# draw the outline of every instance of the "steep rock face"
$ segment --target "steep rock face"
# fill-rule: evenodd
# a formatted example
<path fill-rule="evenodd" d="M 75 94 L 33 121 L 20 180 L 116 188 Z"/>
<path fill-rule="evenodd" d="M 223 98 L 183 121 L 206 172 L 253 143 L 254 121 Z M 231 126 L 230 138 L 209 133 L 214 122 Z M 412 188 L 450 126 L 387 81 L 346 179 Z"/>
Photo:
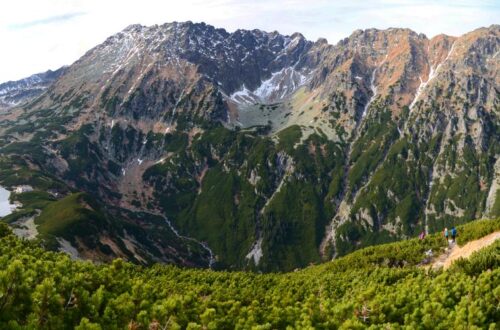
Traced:
<path fill-rule="evenodd" d="M 441 63 L 451 45 L 448 39 L 454 39 L 444 36 L 431 40 L 408 29 L 394 29 L 382 30 L 371 29 L 363 31 L 355 31 L 350 37 L 343 40 L 335 47 L 331 47 L 323 54 L 321 62 L 311 81 L 311 88 L 320 90 L 320 95 L 325 98 L 332 97 L 332 93 L 341 93 L 347 100 L 346 106 L 347 114 L 344 118 L 345 124 L 343 128 L 347 133 L 346 138 L 350 138 L 362 120 L 368 113 L 373 102 L 380 98 L 391 111 L 393 118 L 399 117 L 404 106 L 408 106 L 424 86 L 427 81 L 433 78 L 434 69 Z"/>
<path fill-rule="evenodd" d="M 353 143 L 354 157 L 347 182 L 347 192 L 332 223 L 322 247 L 326 250 L 329 241 L 345 252 L 351 249 L 352 245 L 338 242 L 364 241 L 362 237 L 373 242 L 383 240 L 384 235 L 409 235 L 419 227 L 433 231 L 465 219 L 485 216 L 485 202 L 491 187 L 495 161 L 499 156 L 498 133 L 498 68 L 499 29 L 498 26 L 477 30 L 456 39 L 438 36 L 429 43 L 429 57 L 421 72 L 423 82 L 415 94 L 413 102 L 402 108 L 402 120 L 390 120 L 381 116 L 387 107 L 387 100 L 381 97 L 370 106 L 372 113 L 360 127 L 359 139 Z M 358 165 L 360 160 L 366 165 L 363 170 Z M 373 231 L 378 232 L 378 236 L 369 237 Z M 367 134 L 372 138 L 368 141 L 364 140 Z M 357 157 L 360 145 L 361 150 L 361 157 Z M 369 148 L 375 148 L 376 153 L 371 153 Z"/>
<path fill-rule="evenodd" d="M 334 46 L 322 39 L 311 43 L 298 33 L 288 36 L 256 30 L 228 32 L 207 25 L 187 22 L 145 27 L 134 24 L 83 55 L 34 102 L 0 114 L 0 183 L 9 186 L 29 183 L 39 191 L 55 190 L 61 194 L 40 204 L 26 203 L 25 208 L 40 209 L 42 222 L 47 207 L 80 190 L 95 198 L 91 220 L 94 239 L 84 239 L 72 229 L 45 235 L 64 238 L 83 255 L 102 261 L 118 255 L 142 263 L 158 261 L 236 269 L 288 270 L 348 252 L 358 247 L 415 235 L 423 229 L 431 231 L 487 214 L 494 215 L 498 208 L 498 144 L 499 26 L 480 29 L 457 38 L 440 35 L 431 39 L 406 29 L 357 31 Z"/>
<path fill-rule="evenodd" d="M 499 78 L 498 69 L 499 61 L 498 57 L 500 32 L 497 28 L 476 30 L 456 40 L 440 70 L 437 79 L 428 84 L 428 92 L 423 100 L 419 102 L 410 118 L 410 122 L 427 122 L 419 129 L 421 137 L 430 130 L 435 133 L 443 131 L 439 152 L 436 156 L 432 173 L 434 179 L 426 211 L 428 218 L 446 220 L 447 216 L 462 216 L 477 217 L 483 214 L 485 199 L 494 174 L 492 159 L 498 159 L 498 88 Z M 444 210 L 445 215 L 440 214 L 439 210 Z M 478 194 L 476 199 L 470 196 Z"/>

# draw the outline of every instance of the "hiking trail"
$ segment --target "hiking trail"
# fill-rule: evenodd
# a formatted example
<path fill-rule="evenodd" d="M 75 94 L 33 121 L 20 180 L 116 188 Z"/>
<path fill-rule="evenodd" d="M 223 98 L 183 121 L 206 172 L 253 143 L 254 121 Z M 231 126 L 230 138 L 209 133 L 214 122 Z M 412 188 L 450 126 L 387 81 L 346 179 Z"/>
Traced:
<path fill-rule="evenodd" d="M 464 246 L 460 247 L 455 243 L 449 243 L 448 247 L 443 254 L 439 255 L 431 264 L 431 268 L 434 269 L 442 268 L 445 269 L 449 268 L 453 262 L 461 258 L 469 258 L 473 253 L 486 247 L 494 243 L 498 239 L 500 239 L 500 231 L 496 231 L 488 235 L 476 240 L 468 242 Z"/>

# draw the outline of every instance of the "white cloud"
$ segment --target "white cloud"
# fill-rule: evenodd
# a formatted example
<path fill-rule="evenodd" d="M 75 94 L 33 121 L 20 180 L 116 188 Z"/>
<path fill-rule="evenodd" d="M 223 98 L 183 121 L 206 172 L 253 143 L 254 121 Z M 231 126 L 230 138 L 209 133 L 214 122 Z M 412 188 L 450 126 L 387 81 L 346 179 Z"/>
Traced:
<path fill-rule="evenodd" d="M 369 28 L 407 27 L 431 36 L 441 33 L 458 35 L 479 27 L 497 23 L 500 12 L 498 1 L 450 0 L 445 1 L 387 0 L 336 1 L 318 0 L 204 0 L 137 0 L 18 0 L 5 2 L 0 13 L 0 35 L 3 47 L 0 53 L 0 82 L 19 78 L 48 69 L 55 69 L 65 64 L 70 64 L 91 48 L 130 24 L 139 23 L 144 25 L 161 24 L 165 22 L 191 20 L 197 22 L 204 21 L 217 27 L 222 27 L 231 31 L 239 28 L 250 29 L 257 28 L 270 31 L 277 30 L 288 35 L 297 31 L 313 40 L 325 36 L 332 44 L 351 34 L 353 30 Z"/>

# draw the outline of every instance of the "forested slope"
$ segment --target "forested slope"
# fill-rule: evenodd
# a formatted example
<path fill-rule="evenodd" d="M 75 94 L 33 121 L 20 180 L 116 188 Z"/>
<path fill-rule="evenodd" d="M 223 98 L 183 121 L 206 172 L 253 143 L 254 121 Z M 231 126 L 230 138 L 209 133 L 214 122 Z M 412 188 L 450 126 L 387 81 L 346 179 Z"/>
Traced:
<path fill-rule="evenodd" d="M 263 274 L 186 269 L 162 265 L 145 268 L 118 259 L 109 264 L 96 265 L 89 262 L 73 261 L 62 253 L 47 252 L 32 242 L 22 241 L 11 234 L 7 226 L 0 223 L 0 329 L 125 329 L 283 329 L 288 327 L 300 329 L 353 329 L 369 327 L 398 329 L 402 326 L 425 329 L 498 328 L 500 320 L 500 240 L 466 260 L 460 260 L 447 271 L 431 271 L 419 266 L 429 248 L 438 253 L 448 244 L 438 235 L 432 235 L 423 240 L 410 240 L 366 248 L 325 264 L 290 273 Z M 500 229 L 500 219 L 471 222 L 459 228 L 459 245 Z"/>

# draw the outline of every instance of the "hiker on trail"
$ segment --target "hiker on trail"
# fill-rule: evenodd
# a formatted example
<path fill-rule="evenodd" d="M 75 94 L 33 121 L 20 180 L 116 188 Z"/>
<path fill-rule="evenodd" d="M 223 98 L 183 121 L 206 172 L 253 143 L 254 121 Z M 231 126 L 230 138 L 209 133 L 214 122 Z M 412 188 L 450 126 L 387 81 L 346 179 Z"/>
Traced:
<path fill-rule="evenodd" d="M 447 228 L 444 228 L 444 236 L 447 241 L 448 241 L 449 233 Z"/>
<path fill-rule="evenodd" d="M 422 231 L 419 236 L 419 239 L 422 240 L 424 239 L 426 235 L 425 236 L 425 231 Z"/>
<path fill-rule="evenodd" d="M 452 241 L 455 242 L 455 239 L 457 235 L 457 231 L 455 227 L 452 227 L 451 231 Z"/>

